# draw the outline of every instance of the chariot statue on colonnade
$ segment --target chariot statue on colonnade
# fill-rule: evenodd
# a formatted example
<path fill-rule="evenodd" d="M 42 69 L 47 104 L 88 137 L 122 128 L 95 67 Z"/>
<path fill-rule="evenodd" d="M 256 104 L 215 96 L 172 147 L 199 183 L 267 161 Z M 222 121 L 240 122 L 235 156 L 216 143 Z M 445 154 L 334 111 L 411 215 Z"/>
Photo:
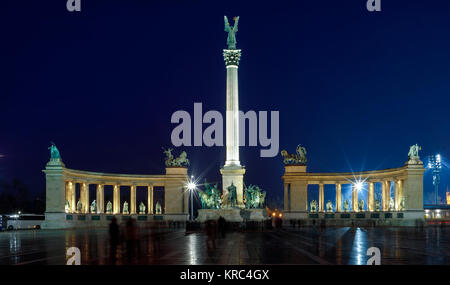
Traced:
<path fill-rule="evenodd" d="M 168 167 L 186 167 L 190 165 L 190 162 L 188 158 L 187 157 L 187 153 L 184 151 L 183 150 L 177 158 L 174 158 L 173 154 L 172 153 L 173 149 L 172 148 L 168 148 L 165 151 L 163 147 L 163 151 L 166 156 L 165 161 L 165 165 Z"/>
<path fill-rule="evenodd" d="M 307 161 L 306 154 L 306 148 L 300 145 L 298 145 L 296 149 L 296 154 L 290 154 L 285 150 L 281 150 L 281 154 L 283 158 L 283 162 L 285 165 L 296 164 L 302 165 L 306 165 Z"/>

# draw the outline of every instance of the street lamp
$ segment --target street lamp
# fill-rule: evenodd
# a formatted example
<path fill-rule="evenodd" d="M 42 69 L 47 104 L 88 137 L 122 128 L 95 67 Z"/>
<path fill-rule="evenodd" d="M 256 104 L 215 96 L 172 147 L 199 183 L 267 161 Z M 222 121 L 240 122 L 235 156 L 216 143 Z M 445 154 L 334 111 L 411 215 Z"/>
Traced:
<path fill-rule="evenodd" d="M 193 176 L 191 176 L 191 180 L 188 182 L 186 186 L 190 193 L 191 207 L 190 221 L 191 220 L 193 220 L 193 193 L 197 186 L 193 178 Z"/>
<path fill-rule="evenodd" d="M 441 162 L 441 158 L 440 154 L 435 154 L 437 155 L 432 155 L 428 157 L 428 169 L 432 169 L 433 177 L 433 184 L 435 188 L 435 203 L 437 206 L 438 202 L 438 191 L 440 180 L 440 175 L 442 166 Z"/>

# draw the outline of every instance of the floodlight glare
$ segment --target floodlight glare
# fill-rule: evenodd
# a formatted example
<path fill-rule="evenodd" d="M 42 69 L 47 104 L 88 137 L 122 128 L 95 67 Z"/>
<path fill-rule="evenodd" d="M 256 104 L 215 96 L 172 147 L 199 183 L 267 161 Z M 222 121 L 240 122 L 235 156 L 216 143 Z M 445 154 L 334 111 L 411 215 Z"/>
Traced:
<path fill-rule="evenodd" d="M 193 182 L 189 182 L 187 185 L 188 190 L 192 191 L 193 190 L 196 188 L 196 184 Z"/>
<path fill-rule="evenodd" d="M 363 187 L 363 183 L 361 182 L 357 182 L 355 183 L 355 187 L 358 191 L 362 191 L 361 190 Z"/>

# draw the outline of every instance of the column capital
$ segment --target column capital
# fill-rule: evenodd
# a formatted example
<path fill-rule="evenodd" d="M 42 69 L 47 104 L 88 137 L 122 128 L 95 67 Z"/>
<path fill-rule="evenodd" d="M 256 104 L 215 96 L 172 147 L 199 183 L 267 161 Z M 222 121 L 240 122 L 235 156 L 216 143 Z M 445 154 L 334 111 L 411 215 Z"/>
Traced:
<path fill-rule="evenodd" d="M 227 67 L 232 66 L 238 67 L 241 55 L 241 50 L 239 49 L 232 50 L 228 49 L 224 49 L 223 52 L 224 59 Z"/>

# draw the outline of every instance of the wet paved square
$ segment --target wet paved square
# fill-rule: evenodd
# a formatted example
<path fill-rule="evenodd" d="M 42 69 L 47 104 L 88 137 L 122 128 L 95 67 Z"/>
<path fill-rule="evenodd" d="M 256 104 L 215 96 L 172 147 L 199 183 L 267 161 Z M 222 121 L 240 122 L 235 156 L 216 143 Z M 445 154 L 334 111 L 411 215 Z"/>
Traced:
<path fill-rule="evenodd" d="M 381 264 L 450 264 L 450 228 L 428 227 L 423 229 L 407 228 L 344 228 L 289 228 L 260 231 L 230 232 L 224 238 L 217 236 L 215 240 L 216 246 L 207 248 L 207 236 L 202 232 L 195 232 L 186 234 L 184 230 L 163 230 L 141 229 L 137 243 L 127 243 L 125 239 L 118 245 L 115 262 L 111 257 L 108 229 L 100 229 L 16 231 L 0 233 L 0 264 L 66 264 L 66 248 L 77 246 L 81 252 L 81 263 L 94 265 L 105 264 L 181 264 L 185 265 L 206 264 L 234 265 L 249 264 L 366 264 L 368 257 L 366 253 L 369 247 L 379 247 L 381 254 Z"/>

